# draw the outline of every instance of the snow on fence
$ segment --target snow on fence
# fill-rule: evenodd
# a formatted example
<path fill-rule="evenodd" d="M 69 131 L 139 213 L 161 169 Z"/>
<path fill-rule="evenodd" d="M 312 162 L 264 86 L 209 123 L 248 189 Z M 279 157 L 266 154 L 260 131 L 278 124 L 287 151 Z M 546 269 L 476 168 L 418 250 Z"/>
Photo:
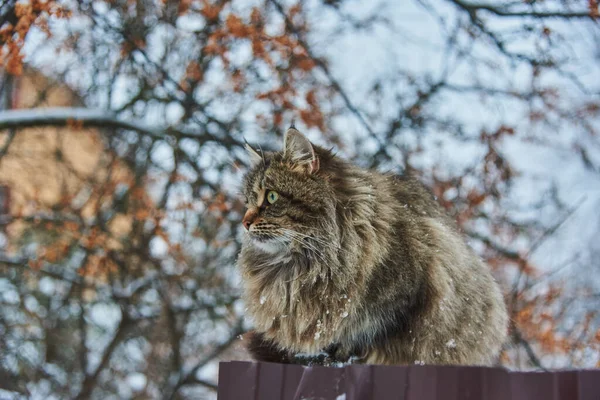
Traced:
<path fill-rule="evenodd" d="M 218 400 L 410 400 L 600 400 L 600 370 L 580 370 L 549 372 L 513 372 L 502 368 L 437 366 L 390 366 L 350 365 L 340 368 L 244 362 L 220 362 L 218 393 Z"/>

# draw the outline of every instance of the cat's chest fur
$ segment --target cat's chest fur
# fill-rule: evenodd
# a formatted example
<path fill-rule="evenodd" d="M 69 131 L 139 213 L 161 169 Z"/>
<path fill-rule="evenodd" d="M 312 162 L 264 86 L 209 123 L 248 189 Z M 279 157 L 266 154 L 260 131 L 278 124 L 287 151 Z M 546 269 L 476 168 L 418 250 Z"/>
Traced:
<path fill-rule="evenodd" d="M 240 261 L 245 282 L 244 299 L 249 313 L 257 330 L 264 333 L 265 337 L 275 340 L 279 346 L 297 353 L 315 354 L 334 343 L 344 342 L 350 326 L 355 326 L 361 317 L 359 308 L 362 294 L 358 292 L 356 285 L 348 285 L 342 289 L 332 276 L 327 276 L 327 272 L 319 274 L 315 271 L 328 271 L 320 268 L 309 268 L 300 261 L 285 257 L 260 271 L 254 269 L 252 264 L 243 251 Z"/>

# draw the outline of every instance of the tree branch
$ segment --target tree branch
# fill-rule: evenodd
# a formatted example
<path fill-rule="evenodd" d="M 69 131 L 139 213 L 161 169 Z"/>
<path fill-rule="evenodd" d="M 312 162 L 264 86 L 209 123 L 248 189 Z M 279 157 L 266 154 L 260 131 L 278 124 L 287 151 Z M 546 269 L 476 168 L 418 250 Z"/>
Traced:
<path fill-rule="evenodd" d="M 87 127 L 110 128 L 130 130 L 150 136 L 156 139 L 165 139 L 166 134 L 195 140 L 200 144 L 211 141 L 231 146 L 243 147 L 244 143 L 231 137 L 219 137 L 208 132 L 185 131 L 171 127 L 155 128 L 140 123 L 121 120 L 116 114 L 108 110 L 65 107 L 51 108 L 23 109 L 18 110 L 0 111 L 0 130 L 44 126 L 67 126 L 71 123 L 80 123 Z"/>
<path fill-rule="evenodd" d="M 179 374 L 179 378 L 169 391 L 167 390 L 164 397 L 166 399 L 174 399 L 176 394 L 181 387 L 187 384 L 191 384 L 195 383 L 210 387 L 206 382 L 197 378 L 196 377 L 197 372 L 209 362 L 220 355 L 225 350 L 237 339 L 239 335 L 243 333 L 242 320 L 239 320 L 228 339 L 219 345 L 210 353 L 194 365 L 188 372 L 182 371 Z"/>
<path fill-rule="evenodd" d="M 131 130 L 159 138 L 163 136 L 162 131 L 158 130 L 136 123 L 120 120 L 115 114 L 108 111 L 96 109 L 76 108 L 63 108 L 23 109 L 4 111 L 0 112 L 0 130 L 5 129 L 23 128 L 39 126 L 65 126 L 74 122 L 81 123 L 85 126 L 94 126 L 116 128 Z"/>
<path fill-rule="evenodd" d="M 215 391 L 217 391 L 218 387 L 218 385 L 214 383 L 201 379 L 194 377 L 190 379 L 189 379 L 187 383 L 188 384 L 196 384 L 204 386 Z"/>
<path fill-rule="evenodd" d="M 24 258 L 16 258 L 10 257 L 0 252 L 0 265 L 5 265 L 11 267 L 15 267 L 26 268 L 32 271 L 41 273 L 55 279 L 65 281 L 74 284 L 86 286 L 85 282 L 77 275 L 67 276 L 60 272 L 64 271 L 64 267 L 62 267 L 46 263 L 47 267 L 33 268 L 29 265 L 31 260 Z M 55 270 L 47 269 L 52 266 Z"/>
<path fill-rule="evenodd" d="M 10 0 L 3 2 L 0 6 L 0 29 L 6 24 L 10 24 L 14 26 L 17 23 L 18 19 L 15 13 L 15 6 L 17 2 L 16 0 Z"/>
<path fill-rule="evenodd" d="M 113 338 L 104 351 L 100 363 L 93 373 L 85 376 L 81 389 L 78 395 L 73 398 L 77 400 L 84 399 L 88 399 L 97 383 L 98 376 L 106 366 L 108 363 L 112 354 L 120 342 L 124 339 L 128 329 L 132 324 L 132 322 L 127 315 L 125 310 L 122 309 L 122 318 Z"/>
<path fill-rule="evenodd" d="M 548 369 L 543 366 L 539 358 L 533 349 L 528 341 L 523 337 L 521 333 L 517 328 L 518 327 L 513 326 L 512 333 L 514 339 L 516 343 L 522 345 L 526 352 L 533 365 L 542 370 L 548 373 Z"/>
<path fill-rule="evenodd" d="M 512 11 L 505 8 L 494 6 L 489 4 L 473 3 L 468 3 L 461 0 L 450 0 L 450 1 L 469 13 L 475 13 L 481 10 L 486 11 L 501 17 L 527 17 L 544 19 L 542 18 L 565 18 L 569 19 L 580 18 L 584 18 L 595 19 L 589 11 L 569 11 L 565 12 L 553 11 Z"/>
<path fill-rule="evenodd" d="M 2 148 L 0 148 L 0 163 L 2 159 L 5 155 L 6 155 L 10 146 L 16 135 L 16 131 L 15 129 L 11 129 Z"/>
<path fill-rule="evenodd" d="M 523 256 L 519 253 L 503 246 L 493 241 L 491 238 L 472 230 L 465 230 L 465 234 L 484 243 L 486 245 L 499 253 L 505 257 L 511 259 L 520 261 L 524 260 Z"/>

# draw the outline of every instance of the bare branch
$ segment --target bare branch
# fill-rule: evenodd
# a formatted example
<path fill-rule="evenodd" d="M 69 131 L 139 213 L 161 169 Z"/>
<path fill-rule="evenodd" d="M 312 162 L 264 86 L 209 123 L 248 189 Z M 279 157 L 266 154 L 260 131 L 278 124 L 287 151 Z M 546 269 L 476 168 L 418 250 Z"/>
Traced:
<path fill-rule="evenodd" d="M 480 233 L 470 230 L 464 232 L 469 236 L 475 239 L 479 240 L 491 248 L 499 253 L 503 256 L 513 260 L 517 260 L 522 261 L 523 259 L 522 255 L 517 252 L 503 246 L 497 243 L 492 239 Z"/>
<path fill-rule="evenodd" d="M 10 146 L 16 135 L 16 131 L 15 129 L 11 129 L 2 148 L 0 148 L 0 163 L 2 159 L 5 155 L 6 155 Z"/>
<path fill-rule="evenodd" d="M 242 320 L 239 320 L 232 332 L 227 340 L 219 345 L 210 353 L 198 362 L 188 372 L 180 371 L 179 378 L 170 390 L 167 390 L 165 397 L 167 399 L 174 399 L 176 394 L 181 387 L 188 384 L 197 383 L 202 383 L 196 377 L 197 372 L 209 362 L 220 355 L 224 351 L 237 339 L 239 335 L 243 333 Z"/>
<path fill-rule="evenodd" d="M 450 0 L 450 1 L 471 14 L 481 10 L 489 12 L 501 17 L 520 17 L 545 18 L 554 18 L 577 19 L 577 18 L 594 19 L 594 18 L 589 11 L 562 11 L 564 12 L 556 11 L 512 11 L 506 8 L 494 6 L 490 4 L 474 3 L 468 3 L 461 0 Z"/>
<path fill-rule="evenodd" d="M 46 263 L 46 266 L 41 268 L 33 268 L 29 265 L 31 261 L 25 258 L 18 258 L 6 256 L 5 254 L 0 253 L 0 265 L 3 264 L 7 266 L 25 268 L 35 272 L 39 272 L 40 273 L 56 279 L 68 282 L 72 284 L 85 285 L 81 277 L 74 275 L 68 276 L 58 271 L 64 271 L 64 268 L 58 267 L 50 269 L 50 264 Z"/>
<path fill-rule="evenodd" d="M 547 372 L 548 371 L 542 364 L 539 358 L 533 349 L 531 345 L 523 336 L 516 326 L 512 326 L 512 335 L 516 343 L 522 346 L 525 350 L 529 358 L 533 365 L 542 370 Z"/>
<path fill-rule="evenodd" d="M 116 115 L 108 111 L 104 110 L 80 108 L 66 108 L 59 108 L 25 109 L 3 111 L 0 113 L 0 130 L 5 129 L 25 128 L 39 126 L 65 126 L 73 122 L 83 123 L 84 126 L 93 126 L 126 129 L 135 131 L 155 137 L 162 137 L 162 132 L 138 123 L 134 123 L 118 119 Z"/>
<path fill-rule="evenodd" d="M 117 115 L 108 110 L 64 107 L 56 108 L 41 108 L 33 109 L 0 111 L 0 130 L 44 126 L 67 126 L 71 123 L 80 123 L 84 126 L 89 127 L 122 129 L 134 131 L 158 139 L 164 139 L 166 135 L 191 139 L 195 140 L 201 144 L 207 142 L 215 142 L 225 145 L 243 147 L 244 143 L 230 136 L 222 137 L 206 132 L 186 131 L 172 127 L 165 127 L 156 129 L 139 122 L 132 122 L 119 119 Z"/>
<path fill-rule="evenodd" d="M 86 375 L 79 393 L 73 399 L 88 399 L 97 383 L 98 376 L 106 366 L 110 359 L 112 354 L 118 345 L 125 337 L 128 330 L 132 325 L 132 322 L 127 315 L 125 310 L 122 308 L 122 318 L 113 338 L 104 351 L 100 363 L 93 373 Z"/>
<path fill-rule="evenodd" d="M 15 13 L 15 6 L 17 2 L 16 0 L 10 0 L 3 2 L 0 6 L 0 28 L 7 24 L 15 25 L 18 19 Z"/>
<path fill-rule="evenodd" d="M 188 384 L 192 385 L 193 384 L 198 384 L 213 390 L 216 391 L 218 388 L 217 384 L 195 377 L 192 377 L 194 378 L 188 380 Z"/>
<path fill-rule="evenodd" d="M 545 230 L 541 236 L 532 244 L 530 249 L 528 253 L 528 257 L 534 253 L 537 249 L 563 225 L 581 206 L 586 200 L 587 196 L 584 196 L 578 201 L 576 205 L 572 207 L 552 226 Z"/>

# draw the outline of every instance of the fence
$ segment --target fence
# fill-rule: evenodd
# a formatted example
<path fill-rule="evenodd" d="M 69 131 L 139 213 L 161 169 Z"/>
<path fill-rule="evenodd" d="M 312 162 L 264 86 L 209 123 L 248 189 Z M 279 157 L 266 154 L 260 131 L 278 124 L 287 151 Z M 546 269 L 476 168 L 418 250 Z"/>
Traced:
<path fill-rule="evenodd" d="M 220 363 L 218 395 L 218 400 L 408 400 L 600 400 L 600 370 L 581 370 L 550 372 L 513 372 L 500 368 L 440 366 L 390 366 L 350 365 L 339 368 L 314 366 L 310 367 L 269 363 L 233 362 Z"/>

